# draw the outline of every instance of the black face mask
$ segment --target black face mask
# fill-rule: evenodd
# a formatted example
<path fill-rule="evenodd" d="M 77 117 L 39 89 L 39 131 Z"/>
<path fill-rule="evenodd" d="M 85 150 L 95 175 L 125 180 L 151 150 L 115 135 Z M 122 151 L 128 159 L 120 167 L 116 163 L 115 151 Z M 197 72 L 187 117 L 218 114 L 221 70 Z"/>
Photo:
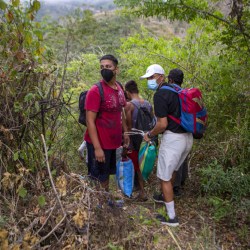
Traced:
<path fill-rule="evenodd" d="M 106 82 L 111 82 L 109 81 L 113 78 L 114 74 L 112 70 L 108 69 L 102 69 L 101 72 L 101 74 L 103 78 Z"/>

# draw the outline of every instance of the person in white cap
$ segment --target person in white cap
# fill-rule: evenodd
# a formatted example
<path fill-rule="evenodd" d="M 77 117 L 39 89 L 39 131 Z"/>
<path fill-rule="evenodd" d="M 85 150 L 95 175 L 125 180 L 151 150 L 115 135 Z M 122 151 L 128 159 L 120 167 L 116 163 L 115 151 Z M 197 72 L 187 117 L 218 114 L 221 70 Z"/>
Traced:
<path fill-rule="evenodd" d="M 174 69 L 169 72 L 168 78 L 168 82 L 165 82 L 165 73 L 162 67 L 156 63 L 147 68 L 146 74 L 141 77 L 141 79 L 147 79 L 148 88 L 156 91 L 154 98 L 154 109 L 157 120 L 155 127 L 144 135 L 144 141 L 150 141 L 155 136 L 161 133 L 163 133 L 159 150 L 157 166 L 157 176 L 161 181 L 161 186 L 162 192 L 161 197 L 153 197 L 156 202 L 161 202 L 165 203 L 168 219 L 164 216 L 159 214 L 157 217 L 161 222 L 162 224 L 166 224 L 170 226 L 178 226 L 179 222 L 175 213 L 173 185 L 176 172 L 186 158 L 192 147 L 193 141 L 193 137 L 191 133 L 187 133 L 181 126 L 171 119 L 170 120 L 169 115 L 179 118 L 181 113 L 178 94 L 166 89 L 161 89 L 162 86 L 167 86 L 174 87 L 174 84 L 181 85 L 184 77 L 183 72 L 179 69 Z"/>
<path fill-rule="evenodd" d="M 156 90 L 158 88 L 158 84 L 163 83 L 165 80 L 165 72 L 163 68 L 160 65 L 156 64 L 152 64 L 154 65 L 150 65 L 147 69 L 146 74 L 140 77 L 142 79 L 147 79 L 148 81 L 148 88 L 151 90 Z"/>

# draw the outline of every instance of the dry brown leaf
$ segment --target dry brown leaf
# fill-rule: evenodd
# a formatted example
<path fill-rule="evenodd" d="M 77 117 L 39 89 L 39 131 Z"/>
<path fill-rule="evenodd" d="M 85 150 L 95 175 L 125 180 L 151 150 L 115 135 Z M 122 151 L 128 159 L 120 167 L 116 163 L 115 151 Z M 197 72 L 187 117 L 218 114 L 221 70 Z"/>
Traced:
<path fill-rule="evenodd" d="M 23 176 L 21 175 L 15 175 L 15 179 L 14 182 L 15 184 L 19 182 L 21 179 L 22 181 Z M 21 182 L 19 186 L 23 186 L 23 182 Z"/>
<path fill-rule="evenodd" d="M 64 175 L 63 176 L 59 176 L 56 181 L 56 186 L 61 196 L 65 196 L 67 191 L 67 181 Z"/>
<path fill-rule="evenodd" d="M 87 245 L 88 245 L 89 240 L 88 239 L 88 235 L 84 235 L 82 238 L 82 244 Z"/>
<path fill-rule="evenodd" d="M 82 192 L 79 191 L 74 194 L 74 199 L 77 200 L 81 198 L 82 196 Z"/>
<path fill-rule="evenodd" d="M 82 228 L 86 219 L 88 218 L 87 213 L 86 211 L 78 209 L 76 214 L 73 218 L 73 220 L 78 227 L 81 228 Z"/>
<path fill-rule="evenodd" d="M 24 175 L 29 173 L 30 171 L 31 170 L 24 168 L 26 167 L 23 167 L 19 164 L 17 164 L 18 170 L 21 176 L 25 176 Z"/>
<path fill-rule="evenodd" d="M 65 246 L 62 250 L 67 250 L 72 248 L 72 246 L 70 245 Z"/>
<path fill-rule="evenodd" d="M 19 60 L 17 61 L 21 61 L 25 59 L 25 53 L 22 51 L 18 51 L 15 56 L 17 56 L 15 57 Z"/>
<path fill-rule="evenodd" d="M 34 207 L 33 212 L 36 214 L 38 214 L 40 210 L 40 208 L 41 207 L 38 206 Z"/>
<path fill-rule="evenodd" d="M 3 250 L 8 250 L 9 248 L 8 249 L 9 244 L 8 246 L 8 240 L 6 239 L 4 240 L 3 240 L 0 246 L 0 249 Z"/>
<path fill-rule="evenodd" d="M 31 236 L 30 243 L 31 247 L 32 246 L 38 242 L 40 240 L 35 236 Z"/>
<path fill-rule="evenodd" d="M 40 224 L 44 224 L 46 220 L 47 217 L 45 216 L 41 216 L 39 222 L 40 220 Z"/>
<path fill-rule="evenodd" d="M 20 244 L 16 244 L 10 249 L 13 250 L 20 250 Z"/>
<path fill-rule="evenodd" d="M 39 241 L 39 238 L 35 237 L 37 236 L 31 235 L 31 232 L 26 232 L 28 233 L 25 233 L 22 245 L 22 249 L 29 249 Z"/>
<path fill-rule="evenodd" d="M 26 232 L 24 236 L 24 241 L 28 242 L 31 238 L 31 233 L 30 232 Z"/>
<path fill-rule="evenodd" d="M 22 244 L 22 248 L 20 249 L 25 250 L 30 250 L 31 249 L 30 245 L 26 242 L 24 241 Z"/>
<path fill-rule="evenodd" d="M 56 218 L 55 222 L 56 220 L 56 224 L 57 224 L 62 220 L 63 216 L 62 214 L 59 214 Z"/>
<path fill-rule="evenodd" d="M 2 182 L 3 187 L 6 191 L 6 189 L 10 189 L 13 188 L 14 184 L 12 180 L 11 179 L 11 174 L 9 172 L 5 172 L 3 175 L 5 176 L 3 177 L 1 182 Z"/>
<path fill-rule="evenodd" d="M 8 236 L 8 231 L 4 229 L 1 229 L 0 232 L 0 240 L 5 240 Z"/>
<path fill-rule="evenodd" d="M 12 141 L 14 138 L 13 134 L 11 132 L 9 135 L 9 139 Z"/>

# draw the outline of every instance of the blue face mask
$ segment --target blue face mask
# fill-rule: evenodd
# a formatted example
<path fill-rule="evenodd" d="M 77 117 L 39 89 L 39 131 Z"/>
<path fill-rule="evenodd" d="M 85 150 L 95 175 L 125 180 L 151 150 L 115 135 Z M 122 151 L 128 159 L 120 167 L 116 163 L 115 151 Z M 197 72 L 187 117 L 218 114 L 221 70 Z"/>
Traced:
<path fill-rule="evenodd" d="M 152 79 L 147 81 L 148 87 L 148 89 L 153 90 L 155 91 L 158 87 L 158 85 L 156 81 L 156 79 Z"/>

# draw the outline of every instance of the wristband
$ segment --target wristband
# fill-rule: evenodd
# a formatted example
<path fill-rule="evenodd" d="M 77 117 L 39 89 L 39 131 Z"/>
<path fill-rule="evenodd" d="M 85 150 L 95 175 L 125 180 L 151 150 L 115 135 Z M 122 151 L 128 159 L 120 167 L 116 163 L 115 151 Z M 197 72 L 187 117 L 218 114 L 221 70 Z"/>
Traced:
<path fill-rule="evenodd" d="M 155 137 L 151 135 L 150 131 L 146 133 L 148 134 L 147 135 L 149 139 L 153 139 L 151 138 Z"/>

